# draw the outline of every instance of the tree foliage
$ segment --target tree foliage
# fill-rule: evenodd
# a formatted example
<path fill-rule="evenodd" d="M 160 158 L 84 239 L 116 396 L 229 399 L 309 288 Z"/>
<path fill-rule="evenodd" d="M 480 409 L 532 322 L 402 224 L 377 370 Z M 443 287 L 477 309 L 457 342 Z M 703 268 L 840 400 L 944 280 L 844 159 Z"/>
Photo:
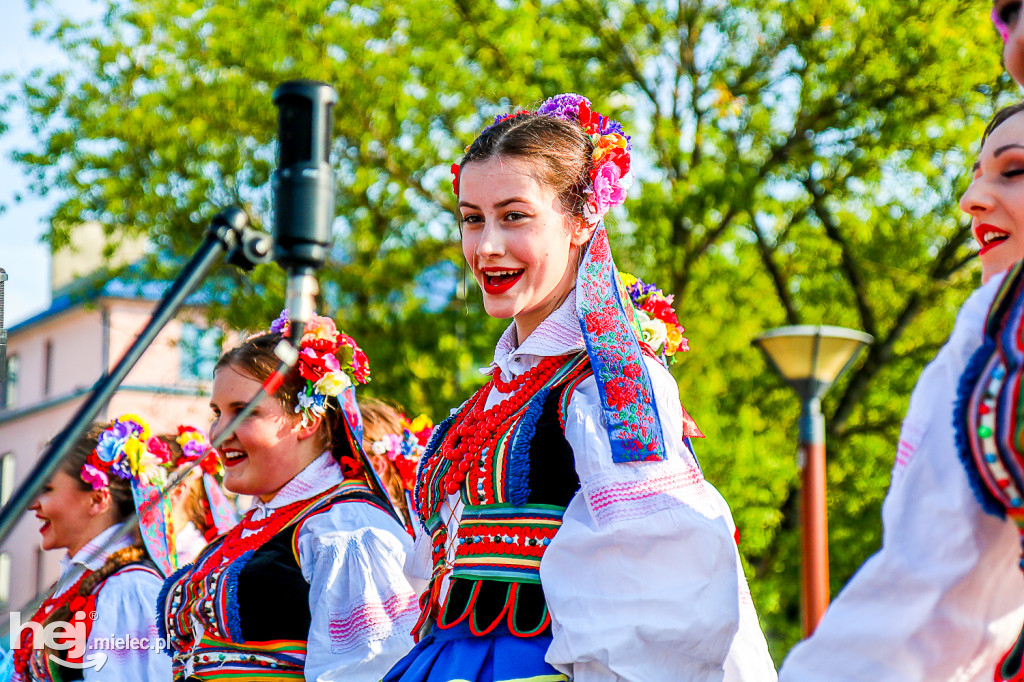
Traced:
<path fill-rule="evenodd" d="M 19 98 L 32 115 L 37 145 L 18 156 L 40 190 L 60 193 L 49 239 L 59 248 L 82 220 L 97 220 L 116 232 L 146 232 L 164 257 L 153 265 L 170 270 L 198 244 L 207 219 L 223 204 L 246 203 L 257 217 L 270 216 L 269 178 L 274 162 L 275 111 L 269 97 L 277 82 L 299 77 L 323 80 L 339 88 L 334 149 L 338 179 L 336 245 L 323 281 L 322 303 L 368 351 L 374 372 L 368 391 L 441 417 L 476 385 L 503 323 L 484 316 L 474 286 L 466 294 L 448 168 L 490 116 L 564 90 L 582 92 L 632 131 L 639 181 L 632 198 L 611 223 L 619 266 L 674 293 L 693 349 L 675 369 L 684 402 L 709 437 L 698 446 L 705 471 L 734 507 L 756 604 L 778 661 L 799 636 L 799 553 L 794 446 L 798 404 L 750 346 L 758 332 L 778 324 L 833 324 L 867 330 L 877 341 L 826 400 L 833 593 L 880 543 L 879 517 L 900 420 L 917 375 L 949 333 L 956 309 L 976 282 L 968 225 L 956 207 L 985 122 L 1009 81 L 1001 73 L 984 0 L 869 2 L 865 0 L 574 0 L 570 2 L 442 0 L 328 2 L 323 0 L 110 0 L 100 20 L 73 23 L 40 6 L 40 32 L 74 58 L 72 71 L 39 71 L 20 84 Z M 281 306 L 283 278 L 269 265 L 248 276 L 225 270 L 217 281 L 226 301 L 213 314 L 243 329 L 265 326 Z"/>

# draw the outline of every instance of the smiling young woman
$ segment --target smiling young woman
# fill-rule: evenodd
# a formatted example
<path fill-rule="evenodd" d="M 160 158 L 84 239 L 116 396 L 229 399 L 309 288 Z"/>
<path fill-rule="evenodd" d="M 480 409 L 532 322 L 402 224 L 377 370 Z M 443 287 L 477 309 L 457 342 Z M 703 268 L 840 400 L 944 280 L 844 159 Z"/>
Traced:
<path fill-rule="evenodd" d="M 156 626 L 153 608 L 163 577 L 153 562 L 147 546 L 134 533 L 110 543 L 136 508 L 136 499 L 143 501 L 150 481 L 164 479 L 161 443 L 153 439 L 145 422 L 135 415 L 126 415 L 107 425 L 96 425 L 83 437 L 31 507 L 40 523 L 43 550 L 67 550 L 59 580 L 31 619 L 38 624 L 80 624 L 86 634 L 85 649 L 51 649 L 48 643 L 36 649 L 32 630 L 24 629 L 14 651 L 14 679 L 22 682 L 78 679 L 126 682 L 144 679 L 168 679 L 171 667 L 165 655 L 154 647 L 139 647 L 111 652 L 102 643 L 118 638 L 150 639 Z M 146 541 L 154 539 L 150 531 L 163 527 L 161 514 L 139 513 Z M 92 664 L 97 654 L 112 657 L 98 671 Z M 152 546 L 154 554 L 166 554 L 165 548 Z"/>
<path fill-rule="evenodd" d="M 463 254 L 480 288 L 487 314 L 512 321 L 495 348 L 488 382 L 436 429 L 420 465 L 414 503 L 423 529 L 406 570 L 427 580 L 416 648 L 385 677 L 386 682 L 613 680 L 773 680 L 775 673 L 742 572 L 731 515 L 725 501 L 703 477 L 688 440 L 700 433 L 680 404 L 676 383 L 645 340 L 640 318 L 614 265 L 602 217 L 622 202 L 631 180 L 629 142 L 618 123 L 592 111 L 588 99 L 567 93 L 550 99 L 537 110 L 500 117 L 472 143 L 455 169 Z"/>
<path fill-rule="evenodd" d="M 918 378 L 902 428 L 890 487 L 882 508 L 883 536 L 882 549 L 862 566 L 830 606 L 814 634 L 790 653 L 779 675 L 782 682 L 945 680 L 969 682 L 1024 682 L 1020 666 L 1024 637 L 1017 639 L 1024 621 L 1024 582 L 1021 578 L 1021 541 L 1024 536 L 1024 446 L 1020 421 L 1023 359 L 1019 342 L 1024 308 L 1024 178 L 1024 103 L 998 111 L 987 128 L 971 184 L 960 200 L 960 208 L 970 216 L 982 266 L 983 286 L 962 306 L 948 342 Z M 1015 76 L 1024 75 L 1024 53 L 1010 46 L 1020 35 L 1019 2 L 997 2 L 992 15 L 1007 40 L 1007 67 Z"/>
<path fill-rule="evenodd" d="M 374 682 L 413 645 L 409 632 L 418 612 L 413 591 L 401 570 L 411 539 L 386 498 L 378 496 L 369 484 L 372 473 L 361 448 L 362 424 L 354 384 L 366 382 L 369 371 L 366 357 L 352 338 L 338 332 L 331 318 L 316 317 L 305 326 L 298 368 L 272 397 L 265 398 L 220 448 L 227 490 L 254 497 L 254 504 L 239 525 L 207 546 L 194 563 L 169 578 L 161 594 L 162 624 L 171 642 L 176 680 L 261 679 L 339 679 Z M 215 368 L 211 407 L 215 416 L 211 432 L 214 436 L 237 415 L 279 364 L 273 350 L 287 332 L 288 320 L 283 314 L 267 332 L 254 336 L 222 357 Z"/>

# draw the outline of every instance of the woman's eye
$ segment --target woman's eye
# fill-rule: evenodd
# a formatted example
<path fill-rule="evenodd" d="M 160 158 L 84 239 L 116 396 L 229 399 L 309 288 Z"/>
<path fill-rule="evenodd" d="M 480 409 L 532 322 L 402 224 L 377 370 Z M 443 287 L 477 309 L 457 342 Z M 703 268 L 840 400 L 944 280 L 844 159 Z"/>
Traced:
<path fill-rule="evenodd" d="M 1008 26 L 1011 26 L 1015 23 L 1019 16 L 1021 3 L 1020 1 L 1008 2 L 1000 8 L 998 12 L 998 16 L 1003 23 Z"/>
<path fill-rule="evenodd" d="M 1013 169 L 1002 172 L 1004 177 L 1013 177 L 1018 176 L 1024 174 L 1024 168 L 1020 168 L 1016 169 Z"/>
<path fill-rule="evenodd" d="M 477 224 L 483 221 L 482 216 L 475 214 L 470 214 L 462 217 L 462 222 L 465 224 Z"/>
<path fill-rule="evenodd" d="M 524 213 L 519 212 L 515 211 L 511 211 L 505 215 L 505 219 L 511 221 L 517 221 L 522 219 L 526 217 Z"/>

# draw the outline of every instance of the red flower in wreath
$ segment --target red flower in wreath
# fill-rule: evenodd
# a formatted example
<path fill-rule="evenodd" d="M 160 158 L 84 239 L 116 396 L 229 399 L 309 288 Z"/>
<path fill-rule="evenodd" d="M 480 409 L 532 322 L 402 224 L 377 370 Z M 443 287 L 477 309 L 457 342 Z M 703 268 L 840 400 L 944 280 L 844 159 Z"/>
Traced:
<path fill-rule="evenodd" d="M 458 196 L 459 188 L 459 179 L 460 167 L 458 163 L 453 163 L 451 167 L 451 172 L 454 176 L 452 182 L 453 191 L 456 196 Z"/>
<path fill-rule="evenodd" d="M 675 312 L 672 307 L 671 302 L 666 299 L 659 296 L 651 296 L 642 304 L 641 309 L 662 321 L 680 326 Z"/>
<path fill-rule="evenodd" d="M 300 375 L 304 378 L 311 381 L 316 382 L 326 374 L 333 371 L 337 371 L 341 369 L 338 359 L 332 353 L 318 354 L 313 348 L 304 348 L 299 355 L 298 364 Z"/>
<path fill-rule="evenodd" d="M 638 387 L 637 383 L 633 380 L 629 378 L 616 378 L 607 384 L 606 389 L 606 397 L 610 406 L 614 409 L 621 410 L 629 406 L 637 403 Z"/>
<path fill-rule="evenodd" d="M 585 99 L 580 102 L 578 116 L 581 126 L 585 129 L 588 134 L 598 134 L 600 131 L 600 115 L 590 109 L 589 103 Z"/>

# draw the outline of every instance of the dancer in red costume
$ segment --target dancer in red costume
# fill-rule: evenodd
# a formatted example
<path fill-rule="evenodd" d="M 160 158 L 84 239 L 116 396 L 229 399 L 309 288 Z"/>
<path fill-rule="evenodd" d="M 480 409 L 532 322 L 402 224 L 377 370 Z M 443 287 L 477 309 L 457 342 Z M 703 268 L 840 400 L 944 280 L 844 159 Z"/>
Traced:
<path fill-rule="evenodd" d="M 267 397 L 220 447 L 227 490 L 254 497 L 254 505 L 235 528 L 210 543 L 193 563 L 168 578 L 161 595 L 162 624 L 171 645 L 175 680 L 347 680 L 353 682 L 374 682 L 414 644 L 409 634 L 417 613 L 415 594 L 401 571 L 411 540 L 389 502 L 371 484 L 373 473 L 361 449 L 362 425 L 354 385 L 368 381 L 368 360 L 352 338 L 338 332 L 332 319 L 316 316 L 304 329 L 298 368 L 272 397 Z M 265 334 L 258 334 L 224 355 L 216 366 L 211 403 L 215 418 L 210 434 L 215 434 L 234 418 L 279 364 L 273 352 L 290 325 L 284 313 Z"/>
<path fill-rule="evenodd" d="M 417 647 L 384 678 L 388 682 L 448 682 L 556 681 L 775 680 L 775 674 L 742 573 L 730 511 L 716 490 L 704 480 L 687 438 L 700 433 L 680 405 L 677 385 L 645 340 L 640 318 L 614 265 L 602 218 L 624 199 L 632 177 L 629 141 L 619 124 L 593 111 L 587 99 L 567 93 L 548 100 L 537 110 L 500 117 L 474 141 L 455 170 L 464 257 L 481 289 L 487 314 L 513 321 L 498 342 L 486 384 L 435 430 L 420 467 L 414 499 L 423 530 L 406 570 L 425 581 Z"/>

